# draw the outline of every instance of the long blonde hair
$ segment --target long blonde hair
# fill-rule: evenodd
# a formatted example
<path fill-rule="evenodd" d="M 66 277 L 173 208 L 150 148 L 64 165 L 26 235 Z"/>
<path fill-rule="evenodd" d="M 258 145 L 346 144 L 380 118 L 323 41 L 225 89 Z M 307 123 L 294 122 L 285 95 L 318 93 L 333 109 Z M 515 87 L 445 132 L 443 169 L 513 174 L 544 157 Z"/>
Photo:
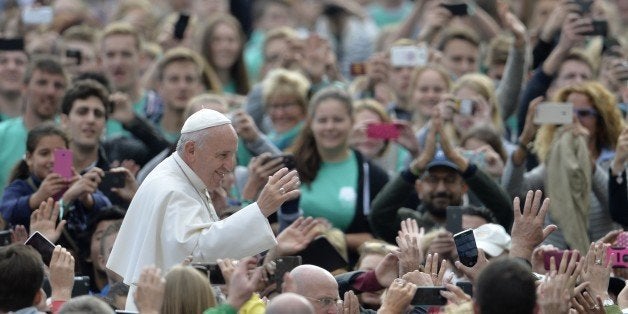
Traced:
<path fill-rule="evenodd" d="M 565 102 L 571 93 L 577 93 L 586 95 L 598 113 L 597 122 L 597 131 L 595 135 L 595 144 L 597 149 L 601 150 L 602 148 L 615 149 L 618 137 L 623 128 L 623 123 L 621 114 L 616 104 L 616 100 L 613 94 L 600 83 L 593 81 L 589 81 L 563 88 L 557 91 L 553 101 Z M 549 153 L 551 146 L 557 127 L 556 125 L 544 125 L 538 130 L 535 142 L 535 149 L 540 160 L 544 161 Z"/>
<path fill-rule="evenodd" d="M 166 284 L 161 314 L 174 314 L 201 313 L 207 309 L 216 305 L 215 297 L 208 278 L 192 267 L 179 265 L 173 267 L 166 276 Z"/>

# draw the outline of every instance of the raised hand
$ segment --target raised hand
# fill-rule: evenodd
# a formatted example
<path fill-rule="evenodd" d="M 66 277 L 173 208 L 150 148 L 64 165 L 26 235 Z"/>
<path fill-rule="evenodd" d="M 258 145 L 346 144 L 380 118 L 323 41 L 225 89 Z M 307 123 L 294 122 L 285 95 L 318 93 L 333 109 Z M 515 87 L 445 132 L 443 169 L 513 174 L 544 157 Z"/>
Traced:
<path fill-rule="evenodd" d="M 140 313 L 157 314 L 161 312 L 165 289 L 166 280 L 161 276 L 161 270 L 153 266 L 143 268 L 134 296 L 135 303 Z"/>
<path fill-rule="evenodd" d="M 57 224 L 60 212 L 59 202 L 55 203 L 51 197 L 46 202 L 42 202 L 37 210 L 33 211 L 30 218 L 30 232 L 31 236 L 35 231 L 38 231 L 49 240 L 54 243 L 58 240 L 67 221 L 62 220 Z"/>
<path fill-rule="evenodd" d="M 470 281 L 474 283 L 477 278 L 482 270 L 487 266 L 489 262 L 483 250 L 478 248 L 478 256 L 476 264 L 474 266 L 470 267 L 463 265 L 460 261 L 456 261 L 455 264 L 456 268 L 462 272 Z"/>
<path fill-rule="evenodd" d="M 278 244 L 277 249 L 277 256 L 288 256 L 299 252 L 306 248 L 309 243 L 320 233 L 316 231 L 319 221 L 311 217 L 306 218 L 300 217 L 280 233 L 277 237 Z"/>
<path fill-rule="evenodd" d="M 257 201 L 259 207 L 263 214 L 267 217 L 276 211 L 284 202 L 298 197 L 300 193 L 299 189 L 300 181 L 296 170 L 290 171 L 287 168 L 283 168 L 270 177 L 267 183 L 262 190 Z"/>
<path fill-rule="evenodd" d="M 256 268 L 252 272 L 248 272 L 250 268 L 254 268 L 257 262 L 256 258 L 250 257 L 240 260 L 230 279 L 228 291 L 227 303 L 228 303 L 235 308 L 238 309 L 251 297 L 251 295 L 255 290 L 261 278 L 261 268 Z"/>
<path fill-rule="evenodd" d="M 404 313 L 409 305 L 416 291 L 417 287 L 413 284 L 402 279 L 395 279 L 388 289 L 386 295 L 378 312 L 383 314 Z"/>
<path fill-rule="evenodd" d="M 531 257 L 533 249 L 538 245 L 552 232 L 558 228 L 554 225 L 549 225 L 544 228 L 544 220 L 548 210 L 550 199 L 545 197 L 541 206 L 542 193 L 539 189 L 536 192 L 528 191 L 523 208 L 521 210 L 519 197 L 516 197 L 513 202 L 514 214 L 514 221 L 511 233 L 511 247 L 510 256 L 522 258 L 529 261 Z"/>
<path fill-rule="evenodd" d="M 54 301 L 66 301 L 71 299 L 74 280 L 74 275 L 75 261 L 73 255 L 60 246 L 56 246 L 52 254 L 50 265 L 49 280 L 51 287 L 51 299 Z"/>

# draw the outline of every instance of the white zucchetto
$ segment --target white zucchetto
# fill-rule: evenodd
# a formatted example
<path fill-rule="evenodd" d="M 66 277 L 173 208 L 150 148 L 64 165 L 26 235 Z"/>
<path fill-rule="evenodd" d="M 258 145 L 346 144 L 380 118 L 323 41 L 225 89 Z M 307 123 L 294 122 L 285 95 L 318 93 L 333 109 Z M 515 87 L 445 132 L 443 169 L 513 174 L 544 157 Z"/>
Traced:
<path fill-rule="evenodd" d="M 231 122 L 226 116 L 219 112 L 214 110 L 208 109 L 201 109 L 195 113 L 190 116 L 185 122 L 181 130 L 181 134 L 193 132 L 208 128 L 222 125 L 227 124 L 231 124 Z"/>

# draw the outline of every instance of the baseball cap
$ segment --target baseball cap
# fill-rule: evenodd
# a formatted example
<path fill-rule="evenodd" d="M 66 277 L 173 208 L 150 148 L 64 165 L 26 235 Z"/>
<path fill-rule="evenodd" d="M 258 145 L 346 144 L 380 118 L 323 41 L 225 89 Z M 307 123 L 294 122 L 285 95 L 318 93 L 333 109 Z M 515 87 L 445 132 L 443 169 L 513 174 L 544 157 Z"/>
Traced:
<path fill-rule="evenodd" d="M 501 255 L 504 251 L 510 249 L 511 242 L 511 238 L 501 224 L 487 223 L 473 230 L 474 235 L 477 247 L 481 249 L 489 255 L 493 257 Z"/>
<path fill-rule="evenodd" d="M 459 170 L 458 166 L 446 157 L 444 152 L 440 149 L 438 149 L 435 153 L 434 157 L 427 165 L 427 170 L 430 170 L 431 168 L 438 167 L 447 167 L 452 169 L 456 171 L 460 171 Z"/>

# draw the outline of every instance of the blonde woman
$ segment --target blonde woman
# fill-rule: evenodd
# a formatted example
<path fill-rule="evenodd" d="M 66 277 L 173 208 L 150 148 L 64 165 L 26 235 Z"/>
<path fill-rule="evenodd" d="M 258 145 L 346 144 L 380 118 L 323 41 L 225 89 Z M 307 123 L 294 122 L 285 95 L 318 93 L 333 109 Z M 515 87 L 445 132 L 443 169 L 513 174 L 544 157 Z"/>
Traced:
<path fill-rule="evenodd" d="M 208 278 L 204 276 L 197 270 L 190 266 L 185 266 L 179 265 L 172 268 L 165 277 L 166 283 L 163 304 L 161 314 L 168 314 L 203 313 L 203 311 L 216 305 L 216 300 Z"/>
<path fill-rule="evenodd" d="M 559 205 L 570 212 L 566 213 L 553 212 L 553 207 L 550 207 L 550 214 L 546 220 L 547 224 L 555 222 L 559 225 L 558 231 L 554 232 L 547 238 L 546 242 L 563 249 L 570 247 L 580 249 L 590 241 L 598 240 L 611 230 L 617 229 L 610 216 L 608 205 L 608 168 L 613 158 L 618 137 L 623 127 L 622 119 L 614 97 L 605 87 L 596 82 L 589 81 L 563 88 L 557 92 L 554 101 L 572 103 L 574 112 L 574 124 L 562 126 L 552 125 L 535 126 L 532 120 L 537 107 L 541 101 L 540 97 L 535 99 L 529 107 L 523 132 L 519 139 L 519 146 L 508 160 L 502 180 L 503 185 L 512 197 L 523 195 L 525 190 L 542 189 L 552 198 L 554 206 Z M 565 180 L 558 184 L 550 183 L 557 167 L 561 167 L 574 157 L 585 156 L 574 168 L 564 171 L 577 174 L 576 179 Z M 542 164 L 528 172 L 525 171 L 525 160 L 533 142 L 533 148 Z M 562 201 L 565 196 L 587 188 L 590 193 L 576 193 L 575 197 L 582 201 L 567 204 Z M 561 221 L 566 218 L 570 219 L 580 213 L 583 218 L 561 228 Z M 554 164 L 556 154 L 562 154 L 566 159 Z M 565 137 L 573 143 L 562 149 Z M 561 194 L 558 189 L 564 189 Z M 536 134 L 536 141 L 532 141 Z"/>

